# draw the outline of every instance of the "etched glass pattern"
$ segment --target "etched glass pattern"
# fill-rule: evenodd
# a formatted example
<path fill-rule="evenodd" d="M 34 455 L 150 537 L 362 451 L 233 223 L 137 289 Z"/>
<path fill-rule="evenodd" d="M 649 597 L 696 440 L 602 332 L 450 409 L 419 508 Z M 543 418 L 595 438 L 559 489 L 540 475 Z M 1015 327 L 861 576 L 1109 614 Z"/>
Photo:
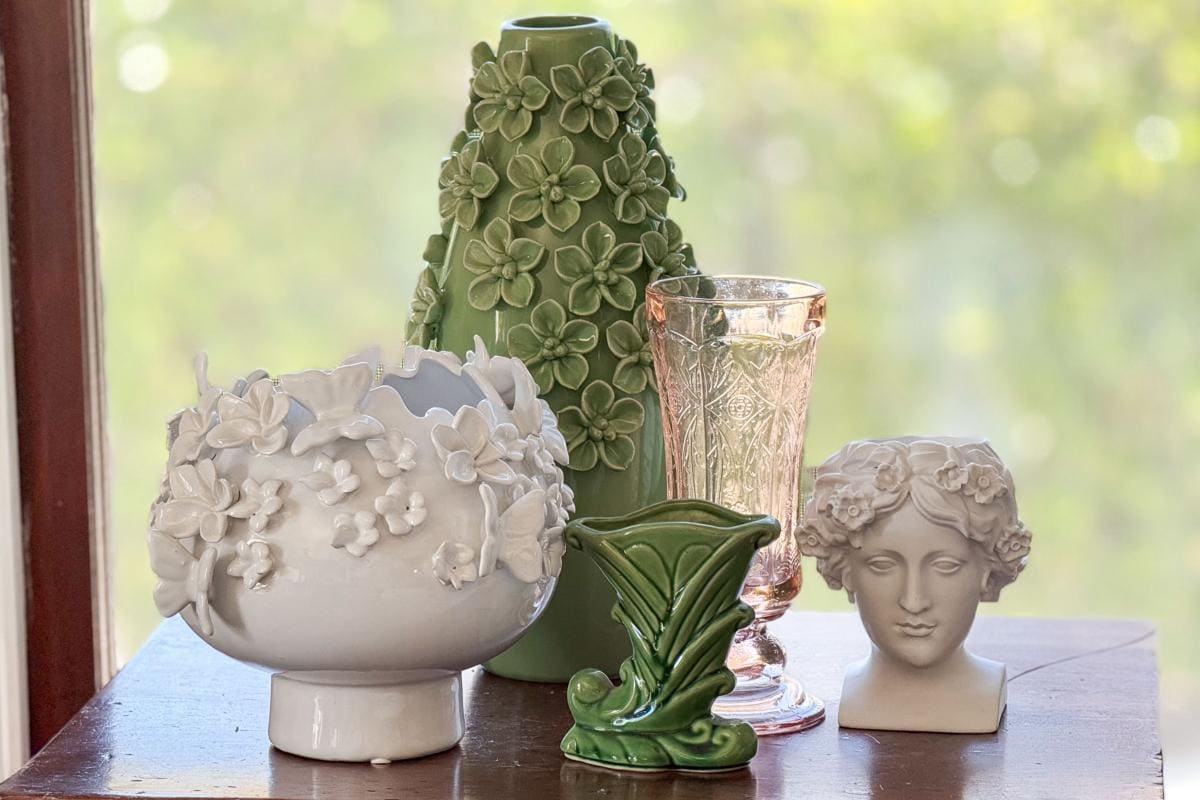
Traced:
<path fill-rule="evenodd" d="M 823 720 L 823 703 L 806 694 L 798 682 L 784 674 L 785 656 L 782 646 L 766 629 L 766 623 L 781 616 L 802 587 L 800 556 L 796 534 L 801 522 L 801 475 L 807 411 L 818 342 L 824 328 L 825 290 L 803 281 L 748 276 L 690 276 L 659 281 L 647 289 L 647 320 L 662 404 L 669 497 L 705 499 L 744 513 L 767 513 L 779 519 L 783 535 L 755 556 L 741 598 L 756 611 L 755 623 L 739 632 L 728 661 L 739 682 L 733 693 L 718 700 L 717 713 L 749 721 L 761 734 L 803 729 Z"/>

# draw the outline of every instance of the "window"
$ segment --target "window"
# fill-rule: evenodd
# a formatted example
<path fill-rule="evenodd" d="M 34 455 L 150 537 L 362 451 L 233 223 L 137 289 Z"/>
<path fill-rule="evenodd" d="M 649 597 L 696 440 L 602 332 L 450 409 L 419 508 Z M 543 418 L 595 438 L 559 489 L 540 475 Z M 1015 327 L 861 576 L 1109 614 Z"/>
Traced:
<path fill-rule="evenodd" d="M 939 3 L 706 4 L 702 13 L 679 4 L 600 3 L 618 31 L 636 41 L 656 76 L 660 128 L 691 199 L 671 207 L 706 271 L 793 274 L 825 283 L 830 297 L 829 331 L 820 354 L 808 450 L 814 464 L 847 439 L 915 432 L 966 432 L 987 434 L 1015 472 L 1023 514 L 1036 534 L 1032 566 L 995 611 L 1007 614 L 1146 616 L 1160 623 L 1168 737 L 1200 712 L 1200 643 L 1191 627 L 1200 591 L 1200 550 L 1192 530 L 1200 489 L 1194 453 L 1200 441 L 1200 336 L 1190 304 L 1200 289 L 1195 209 L 1200 206 L 1200 19 L 1191 3 L 991 3 L 964 13 Z M 93 11 L 98 217 L 106 305 L 118 650 L 126 658 L 157 622 L 144 543 L 145 516 L 164 462 L 162 419 L 192 399 L 191 359 L 206 348 L 218 383 L 260 365 L 278 370 L 334 363 L 369 342 L 398 342 L 426 236 L 436 230 L 435 173 L 465 107 L 470 47 L 527 4 L 479 2 L 434 5 L 314 0 L 297 4 L 172 4 L 167 0 L 96 0 Z M 844 600 L 811 579 L 798 600 L 803 608 L 843 609 Z M 1200 750 L 1194 727 L 1189 737 L 1168 738 L 1174 769 Z"/>

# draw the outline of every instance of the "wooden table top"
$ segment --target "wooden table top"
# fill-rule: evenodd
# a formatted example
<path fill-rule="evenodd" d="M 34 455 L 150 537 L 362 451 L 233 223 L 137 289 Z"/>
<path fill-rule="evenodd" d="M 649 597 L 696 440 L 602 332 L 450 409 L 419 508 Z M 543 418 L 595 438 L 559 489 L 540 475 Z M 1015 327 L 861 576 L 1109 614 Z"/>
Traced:
<path fill-rule="evenodd" d="M 438 755 L 384 766 L 313 762 L 273 750 L 266 739 L 269 676 L 209 649 L 176 618 L 164 623 L 141 652 L 28 765 L 0 787 L 0 798 L 373 798 L 554 798 L 558 797 L 651 798 L 956 798 L 1159 798 L 1163 797 L 1154 631 L 1149 622 L 979 618 L 969 643 L 975 653 L 1009 664 L 1009 706 L 1000 731 L 993 735 L 922 734 L 841 730 L 835 725 L 843 665 L 866 653 L 867 639 L 852 614 L 792 613 L 772 626 L 788 646 L 797 672 L 828 705 L 828 721 L 807 733 L 762 738 L 751 768 L 719 776 L 615 773 L 563 759 L 557 745 L 570 723 L 562 685 L 522 683 L 486 675 L 478 667 L 465 675 L 467 734 L 459 747 Z"/>

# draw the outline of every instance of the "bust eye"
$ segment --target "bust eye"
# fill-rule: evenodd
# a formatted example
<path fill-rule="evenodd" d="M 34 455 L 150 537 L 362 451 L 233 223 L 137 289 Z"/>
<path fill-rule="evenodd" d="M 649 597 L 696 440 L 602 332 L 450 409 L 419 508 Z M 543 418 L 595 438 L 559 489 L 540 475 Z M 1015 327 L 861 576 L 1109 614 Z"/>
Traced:
<path fill-rule="evenodd" d="M 933 562 L 932 566 L 938 572 L 945 575 L 951 575 L 959 571 L 965 563 L 957 559 L 947 557 L 941 558 Z"/>
<path fill-rule="evenodd" d="M 895 560 L 891 558 L 883 556 L 878 556 L 867 561 L 867 567 L 872 571 L 878 574 L 884 574 L 894 569 L 897 565 Z"/>

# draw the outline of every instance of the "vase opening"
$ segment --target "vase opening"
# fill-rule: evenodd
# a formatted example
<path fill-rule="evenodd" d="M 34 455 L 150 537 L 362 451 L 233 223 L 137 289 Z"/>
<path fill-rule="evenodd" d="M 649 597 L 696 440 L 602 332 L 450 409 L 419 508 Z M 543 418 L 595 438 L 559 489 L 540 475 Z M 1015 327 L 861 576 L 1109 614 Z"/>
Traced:
<path fill-rule="evenodd" d="M 600 18 L 581 15 L 545 15 L 520 18 L 506 23 L 505 27 L 511 29 L 535 30 L 566 29 L 586 27 L 604 23 Z"/>
<path fill-rule="evenodd" d="M 648 287 L 648 292 L 666 302 L 677 299 L 681 302 L 724 304 L 774 304 L 816 300 L 824 297 L 825 291 L 819 284 L 795 279 L 750 275 L 721 275 L 717 276 L 682 276 L 661 279 Z"/>
<path fill-rule="evenodd" d="M 616 517 L 584 517 L 578 519 L 578 525 L 600 534 L 619 532 L 632 526 L 648 523 L 652 524 L 681 525 L 704 528 L 725 532 L 743 525 L 763 521 L 762 516 L 743 514 L 718 505 L 694 499 L 661 502 L 644 508 L 627 515 Z"/>
<path fill-rule="evenodd" d="M 381 383 L 395 389 L 403 401 L 406 408 L 415 416 L 423 416 L 434 407 L 444 408 L 453 413 L 463 406 L 474 406 L 487 397 L 475 382 L 463 374 L 456 374 L 443 365 L 431 360 L 421 360 L 414 375 L 387 374 Z"/>

